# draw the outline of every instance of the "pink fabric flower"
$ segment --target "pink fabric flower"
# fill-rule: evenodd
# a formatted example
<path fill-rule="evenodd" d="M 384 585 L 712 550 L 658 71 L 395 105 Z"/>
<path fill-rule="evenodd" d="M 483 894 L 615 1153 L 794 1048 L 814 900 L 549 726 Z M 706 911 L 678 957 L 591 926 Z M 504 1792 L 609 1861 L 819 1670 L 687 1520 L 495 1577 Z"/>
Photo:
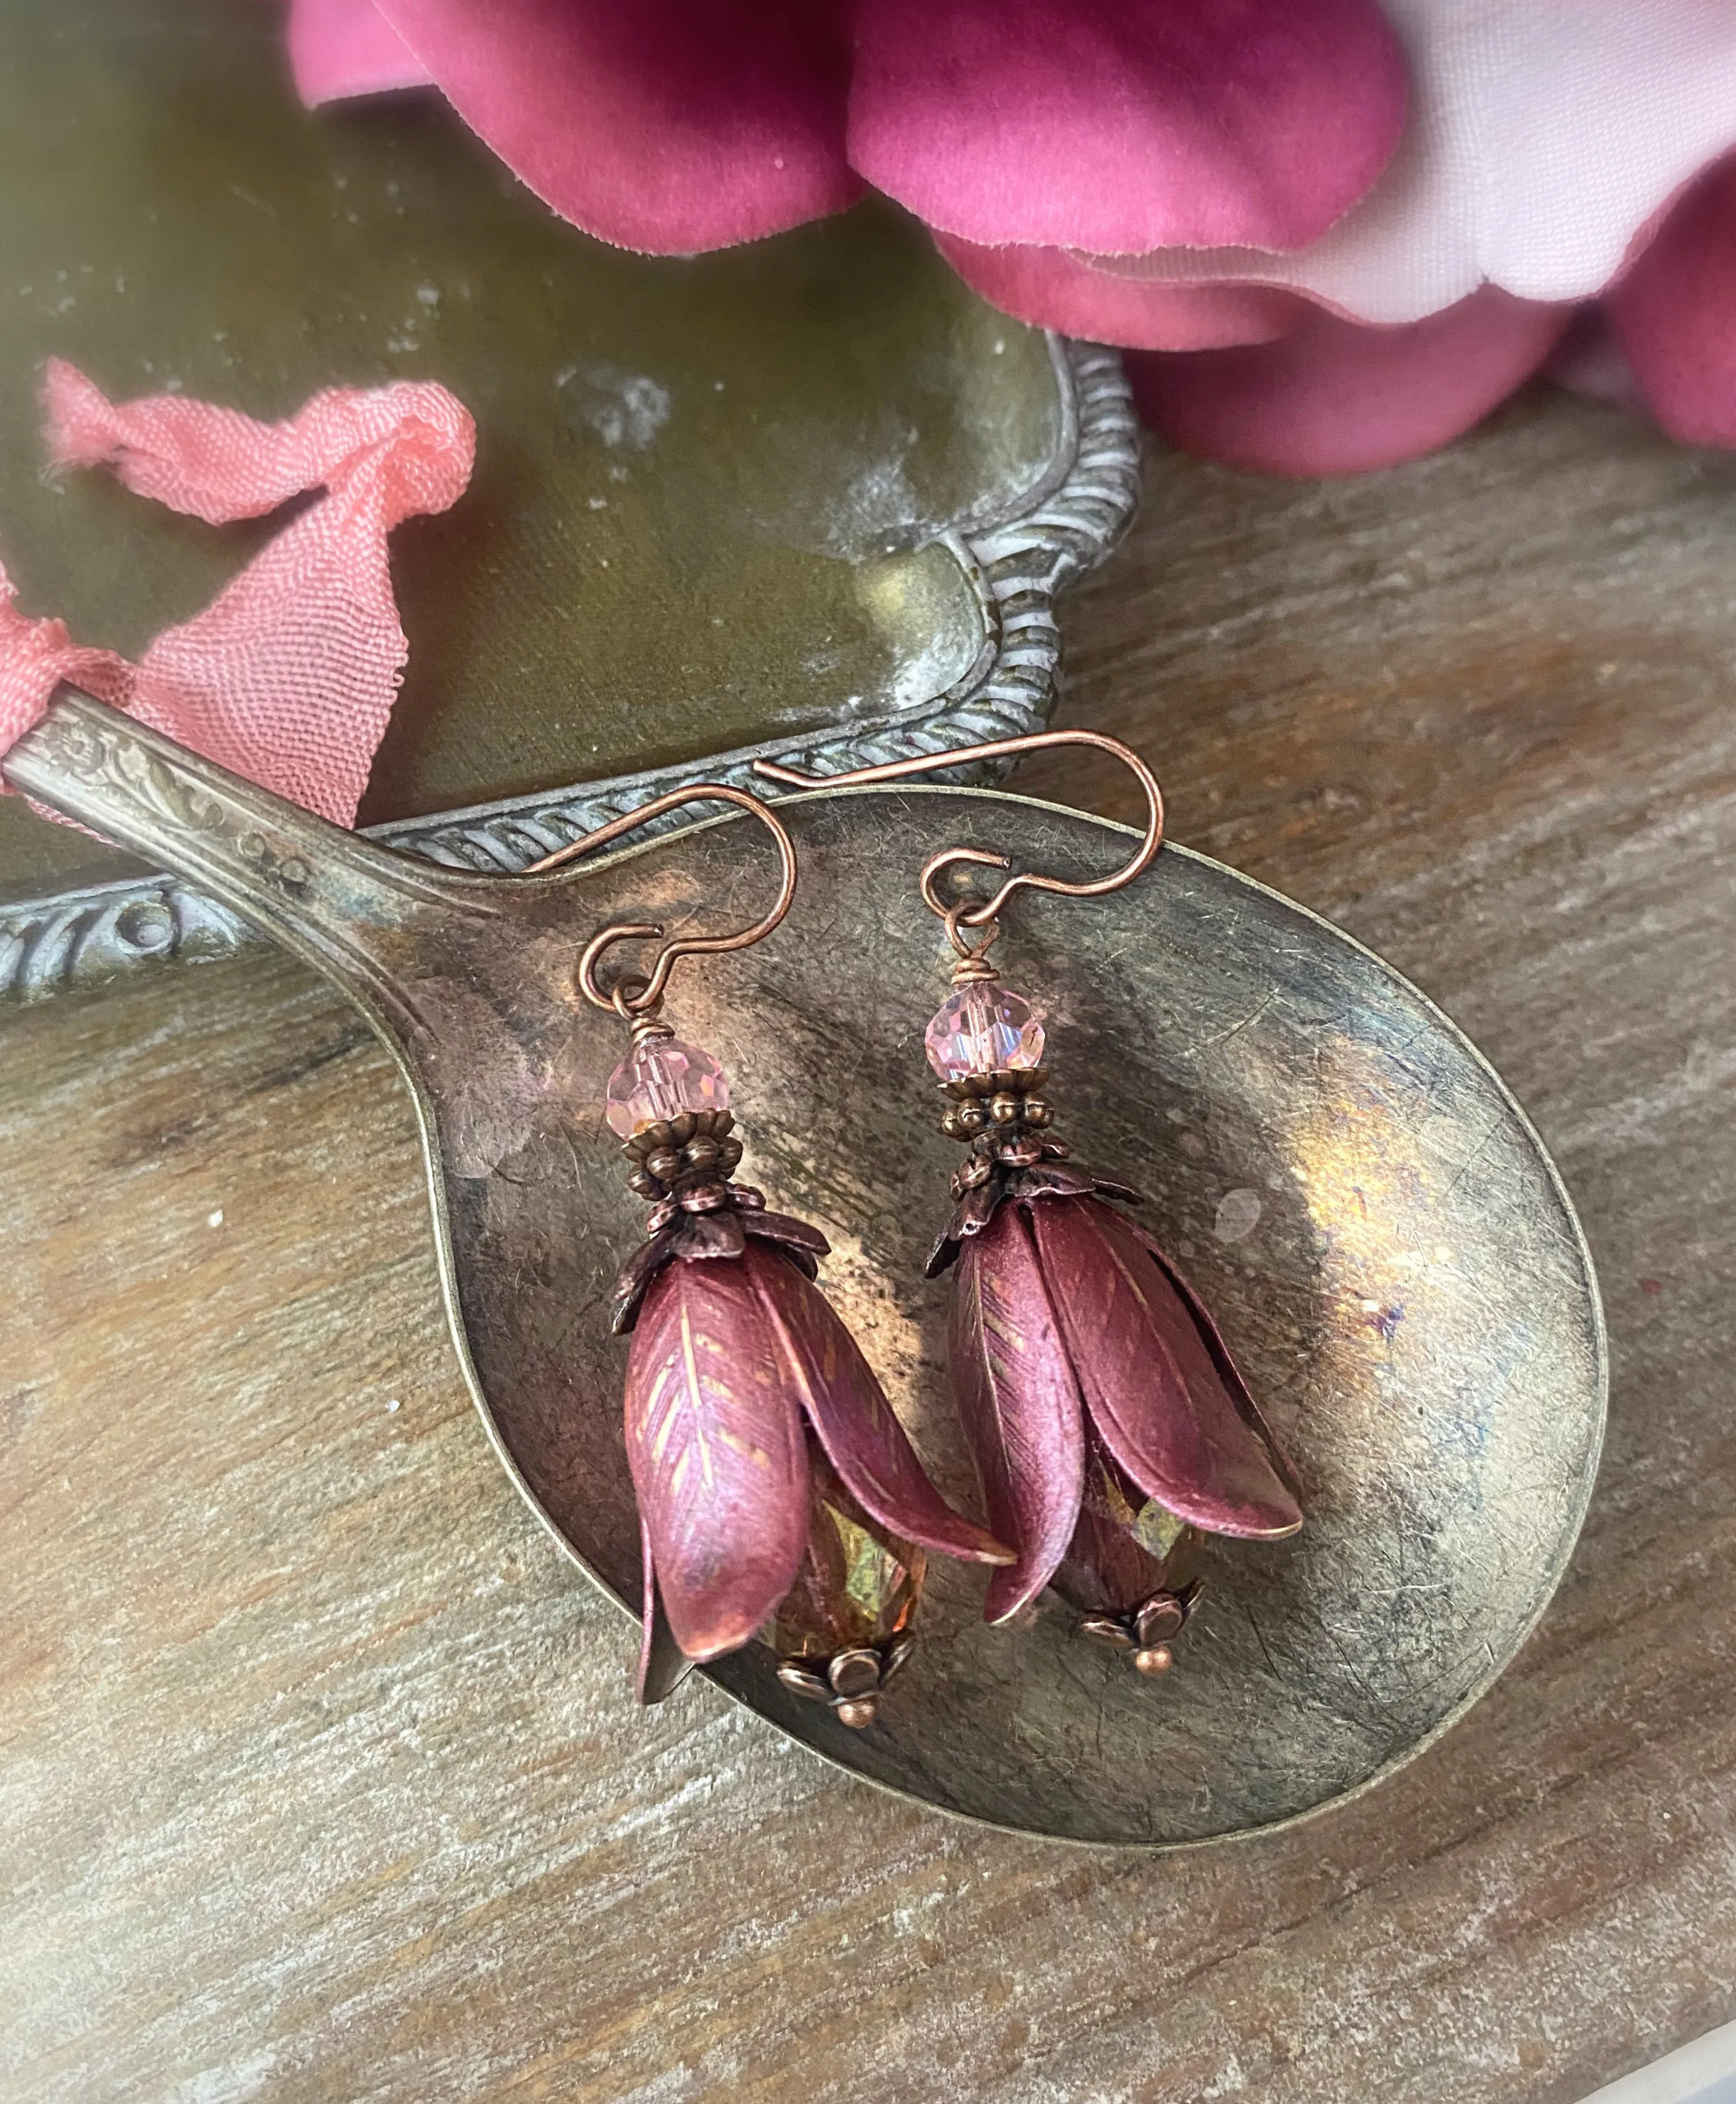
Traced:
<path fill-rule="evenodd" d="M 1289 252 L 1317 238 L 1370 188 L 1399 144 L 1408 99 L 1403 53 L 1376 0 L 294 0 L 290 45 L 297 83 L 310 104 L 400 83 L 404 51 L 528 185 L 564 216 L 604 240 L 654 252 L 696 252 L 767 234 L 848 206 L 871 183 L 964 243 L 1128 251 L 1231 243 Z"/>
<path fill-rule="evenodd" d="M 688 252 L 759 237 L 846 206 L 871 184 L 921 216 L 958 271 L 990 301 L 1026 321 L 1125 345 L 1146 415 L 1178 444 L 1239 464 L 1297 474 L 1348 472 L 1409 457 L 1462 432 L 1552 355 L 1582 305 L 1609 293 L 1607 313 L 1574 332 L 1672 432 L 1705 435 L 1736 430 L 1736 377 L 1721 350 L 1736 187 L 1706 171 L 1736 146 L 1736 10 L 1721 0 L 294 0 L 290 43 L 298 82 L 310 103 L 420 79 L 434 84 L 541 197 L 594 235 L 652 252 Z"/>

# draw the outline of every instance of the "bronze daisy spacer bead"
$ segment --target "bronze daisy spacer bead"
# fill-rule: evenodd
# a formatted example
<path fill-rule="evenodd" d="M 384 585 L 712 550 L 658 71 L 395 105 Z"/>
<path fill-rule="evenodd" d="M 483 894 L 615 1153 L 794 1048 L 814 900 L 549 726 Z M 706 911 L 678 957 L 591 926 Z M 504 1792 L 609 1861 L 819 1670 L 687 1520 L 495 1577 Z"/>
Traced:
<path fill-rule="evenodd" d="M 1004 1094 L 1026 1095 L 1039 1088 L 1049 1077 L 1050 1069 L 1041 1067 L 1024 1069 L 999 1070 L 989 1074 L 964 1076 L 941 1084 L 944 1093 L 961 1102 L 977 1098 L 989 1098 Z"/>
<path fill-rule="evenodd" d="M 656 1121 L 622 1143 L 622 1153 L 634 1162 L 642 1162 L 652 1153 L 671 1150 L 680 1151 L 697 1136 L 722 1142 L 733 1130 L 735 1121 L 732 1112 L 725 1109 L 682 1113 L 674 1119 Z"/>
<path fill-rule="evenodd" d="M 734 1118 L 728 1110 L 690 1113 L 652 1124 L 623 1144 L 622 1152 L 632 1166 L 628 1179 L 629 1188 L 639 1196 L 651 1201 L 683 1197 L 697 1186 L 714 1187 L 729 1179 L 743 1159 L 743 1143 L 733 1134 Z"/>

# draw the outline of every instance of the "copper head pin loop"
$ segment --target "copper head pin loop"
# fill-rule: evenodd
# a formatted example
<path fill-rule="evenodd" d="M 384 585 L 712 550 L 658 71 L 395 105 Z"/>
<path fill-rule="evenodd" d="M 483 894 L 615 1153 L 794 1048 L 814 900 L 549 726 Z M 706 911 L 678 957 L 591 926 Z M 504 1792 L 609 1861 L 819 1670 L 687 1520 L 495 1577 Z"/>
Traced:
<path fill-rule="evenodd" d="M 772 933 L 784 918 L 794 898 L 797 876 L 795 854 L 786 829 L 767 804 L 748 791 L 723 783 L 700 782 L 666 793 L 530 865 L 522 874 L 527 876 L 545 872 L 596 850 L 666 813 L 692 803 L 710 800 L 726 802 L 756 817 L 774 836 L 780 856 L 781 879 L 777 898 L 766 915 L 752 926 L 732 934 L 681 938 L 663 943 L 647 977 L 635 975 L 605 991 L 598 983 L 595 971 L 603 956 L 617 943 L 661 938 L 662 924 L 617 924 L 604 929 L 591 939 L 581 956 L 576 978 L 586 999 L 637 1025 L 656 1017 L 674 964 L 683 956 L 725 953 L 749 947 Z"/>
<path fill-rule="evenodd" d="M 1146 763 L 1124 743 L 1106 735 L 1082 729 L 1043 732 L 882 764 L 843 773 L 813 776 L 769 760 L 754 760 L 754 771 L 765 778 L 796 787 L 840 787 L 866 786 L 1057 747 L 1080 745 L 1105 751 L 1133 770 L 1145 794 L 1148 814 L 1145 836 L 1133 858 L 1119 871 L 1096 880 L 1070 881 L 1039 873 L 1020 872 L 1009 876 L 990 899 L 948 905 L 937 892 L 937 880 L 947 871 L 965 866 L 1009 869 L 1010 858 L 964 846 L 944 849 L 929 858 L 920 874 L 920 891 L 924 902 L 943 921 L 954 948 L 967 965 L 978 964 L 982 976 L 990 975 L 983 955 L 995 938 L 993 932 L 974 950 L 964 939 L 963 929 L 993 928 L 1007 902 L 1022 889 L 1038 889 L 1070 897 L 1091 897 L 1114 892 L 1133 880 L 1151 863 L 1163 840 L 1164 805 L 1160 786 Z"/>

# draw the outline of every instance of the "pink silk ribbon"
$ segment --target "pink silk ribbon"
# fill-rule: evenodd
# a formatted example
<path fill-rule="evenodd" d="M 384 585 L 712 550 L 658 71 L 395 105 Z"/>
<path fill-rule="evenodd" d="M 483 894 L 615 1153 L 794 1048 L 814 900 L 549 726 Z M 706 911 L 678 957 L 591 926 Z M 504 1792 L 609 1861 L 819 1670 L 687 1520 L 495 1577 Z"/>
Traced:
<path fill-rule="evenodd" d="M 352 824 L 409 654 L 391 588 L 386 535 L 407 517 L 447 510 L 466 488 L 474 457 L 474 421 L 450 391 L 432 381 L 322 391 L 287 421 L 269 425 L 222 406 L 168 395 L 114 405 L 72 366 L 55 359 L 44 371 L 47 438 L 55 467 L 108 466 L 129 489 L 213 524 L 262 515 L 305 491 L 323 490 L 198 617 L 158 635 L 136 666 L 112 652 L 75 644 L 60 620 L 31 620 L 16 611 L 13 586 L 0 566 L 0 754 L 41 719 L 59 682 L 68 680 L 220 764 L 344 827 Z"/>

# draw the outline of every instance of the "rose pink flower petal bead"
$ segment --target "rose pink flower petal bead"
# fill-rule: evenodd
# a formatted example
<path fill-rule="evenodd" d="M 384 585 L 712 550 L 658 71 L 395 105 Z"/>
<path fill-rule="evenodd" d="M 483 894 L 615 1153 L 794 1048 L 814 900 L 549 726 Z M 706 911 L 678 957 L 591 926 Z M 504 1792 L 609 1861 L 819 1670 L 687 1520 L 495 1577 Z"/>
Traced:
<path fill-rule="evenodd" d="M 612 1130 L 627 1139 L 652 1124 L 687 1113 L 728 1108 L 730 1090 L 719 1063 L 710 1053 L 671 1038 L 652 1038 L 634 1047 L 611 1077 L 606 1091 L 606 1117 Z"/>
<path fill-rule="evenodd" d="M 930 1063 L 943 1081 L 1038 1066 L 1041 1060 L 1046 1035 L 1026 998 L 988 982 L 959 988 L 942 1005 L 926 1027 L 925 1046 Z"/>

